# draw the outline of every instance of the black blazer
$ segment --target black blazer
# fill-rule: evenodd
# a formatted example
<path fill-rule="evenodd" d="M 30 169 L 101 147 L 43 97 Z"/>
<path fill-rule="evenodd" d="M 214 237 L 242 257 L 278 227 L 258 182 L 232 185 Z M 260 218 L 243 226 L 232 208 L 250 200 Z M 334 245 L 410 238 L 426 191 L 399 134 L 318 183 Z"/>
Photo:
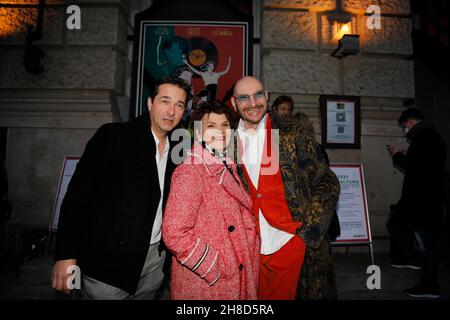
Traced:
<path fill-rule="evenodd" d="M 149 114 L 147 113 L 127 123 L 112 123 L 101 126 L 88 143 L 73 175 L 61 207 L 55 250 L 55 260 L 69 259 L 73 258 L 77 259 L 81 272 L 96 279 L 134 294 L 136 290 L 149 246 L 153 224 L 160 198 L 160 191 L 155 157 L 156 147 L 150 128 Z M 163 196 L 164 206 L 168 195 L 171 176 L 176 166 L 169 155 L 166 169 Z"/>

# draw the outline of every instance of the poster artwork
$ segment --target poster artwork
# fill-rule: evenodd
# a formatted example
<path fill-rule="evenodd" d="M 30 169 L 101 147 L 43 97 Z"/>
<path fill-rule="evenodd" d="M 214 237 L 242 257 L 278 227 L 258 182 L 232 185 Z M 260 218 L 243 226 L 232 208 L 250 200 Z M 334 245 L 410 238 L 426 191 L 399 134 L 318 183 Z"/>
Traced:
<path fill-rule="evenodd" d="M 219 100 L 226 103 L 232 95 L 233 85 L 239 78 L 247 74 L 246 24 L 238 23 L 169 23 L 147 22 L 142 24 L 141 59 L 138 72 L 138 105 L 139 114 L 146 110 L 147 98 L 152 91 L 158 79 L 169 76 L 176 76 L 191 84 L 191 98 L 186 108 L 184 120 L 188 117 L 195 105 L 205 101 Z"/>

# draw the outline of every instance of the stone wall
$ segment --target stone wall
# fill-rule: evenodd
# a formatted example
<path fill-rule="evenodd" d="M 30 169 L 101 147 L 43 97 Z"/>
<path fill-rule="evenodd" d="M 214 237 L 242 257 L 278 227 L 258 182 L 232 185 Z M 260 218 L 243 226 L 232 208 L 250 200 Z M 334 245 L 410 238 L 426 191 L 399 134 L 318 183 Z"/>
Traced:
<path fill-rule="evenodd" d="M 10 190 L 9 195 L 14 207 L 13 217 L 8 223 L 36 227 L 48 227 L 51 217 L 63 159 L 65 155 L 81 155 L 87 142 L 98 127 L 103 123 L 123 120 L 123 113 L 120 109 L 121 99 L 128 94 L 124 91 L 126 79 L 125 72 L 128 67 L 128 45 L 127 41 L 129 12 L 129 0 L 92 1 L 86 0 L 77 0 L 70 3 L 79 5 L 81 12 L 81 30 L 68 30 L 66 26 L 66 6 L 57 5 L 55 1 L 47 1 L 46 13 L 44 18 L 43 39 L 35 42 L 45 53 L 41 61 L 45 71 L 37 76 L 27 72 L 23 66 L 25 34 L 21 31 L 0 40 L 0 126 L 9 128 L 6 161 L 9 177 Z M 3 8 L 1 14 L 3 18 L 7 19 L 16 14 L 18 9 L 7 9 Z M 24 17 L 36 15 L 35 9 L 19 9 Z"/>
<path fill-rule="evenodd" d="M 8 147 L 6 160 L 10 178 L 10 197 L 15 206 L 12 223 L 42 227 L 48 227 L 64 155 L 79 155 L 97 127 L 106 122 L 127 120 L 130 88 L 132 47 L 126 36 L 133 33 L 128 25 L 134 23 L 134 14 L 151 5 L 151 0 L 74 0 L 81 8 L 81 30 L 70 31 L 66 27 L 65 7 L 51 4 L 56 1 L 50 1 L 45 15 L 44 38 L 36 43 L 46 52 L 41 61 L 46 71 L 38 76 L 27 73 L 22 65 L 24 33 L 20 32 L 0 40 L 0 126 L 9 128 Z M 341 0 L 343 9 L 350 13 L 352 29 L 360 35 L 361 52 L 357 55 L 339 60 L 330 55 L 337 45 L 332 38 L 332 26 L 328 18 L 336 6 L 336 0 L 261 0 L 260 20 L 261 52 L 259 71 L 270 92 L 271 102 L 280 94 L 293 95 L 297 110 L 302 110 L 311 117 L 320 141 L 319 96 L 323 94 L 350 95 L 362 96 L 362 146 L 360 150 L 329 149 L 330 159 L 335 162 L 360 162 L 364 164 L 373 235 L 386 235 L 384 226 L 390 204 L 396 202 L 400 194 L 402 175 L 393 167 L 385 148 L 385 144 L 404 143 L 402 133 L 395 123 L 403 107 L 403 100 L 415 97 L 413 70 L 413 62 L 408 59 L 412 52 L 408 0 Z M 382 30 L 370 30 L 366 28 L 367 17 L 363 14 L 369 4 L 380 5 Z M 34 13 L 27 11 L 23 21 L 33 21 Z M 0 17 L 7 17 L 11 12 L 1 8 Z"/>
<path fill-rule="evenodd" d="M 351 24 L 353 32 L 360 35 L 360 53 L 356 56 L 350 56 L 339 60 L 330 55 L 337 45 L 332 39 L 332 26 L 328 18 L 336 8 L 336 0 L 265 0 L 261 15 L 262 77 L 269 91 L 271 102 L 280 94 L 292 95 L 295 102 L 295 111 L 300 110 L 309 115 L 313 122 L 319 142 L 321 129 L 319 109 L 319 98 L 321 94 L 344 95 L 355 95 L 361 97 L 361 150 L 327 149 L 332 162 L 358 162 L 364 165 L 366 185 L 373 236 L 387 236 L 385 225 L 389 210 L 389 205 L 397 202 L 400 194 L 403 175 L 393 167 L 385 146 L 389 144 L 398 144 L 406 146 L 401 130 L 397 126 L 396 120 L 403 109 L 403 100 L 415 97 L 413 61 L 407 59 L 412 55 L 411 22 L 408 16 L 410 11 L 408 0 L 342 0 L 342 9 L 351 14 Z M 364 15 L 368 5 L 378 5 L 381 10 L 381 30 L 369 30 L 366 26 L 368 16 Z"/>

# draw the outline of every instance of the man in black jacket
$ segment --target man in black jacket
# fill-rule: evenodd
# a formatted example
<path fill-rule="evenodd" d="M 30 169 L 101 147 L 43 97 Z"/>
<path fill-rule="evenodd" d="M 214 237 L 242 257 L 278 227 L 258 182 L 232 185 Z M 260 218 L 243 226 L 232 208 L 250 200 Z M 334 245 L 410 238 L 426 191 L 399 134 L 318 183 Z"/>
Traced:
<path fill-rule="evenodd" d="M 439 248 L 439 241 L 443 224 L 443 208 L 445 196 L 445 170 L 446 148 L 444 141 L 431 123 L 427 122 L 422 112 L 418 109 L 410 108 L 402 113 L 398 121 L 399 125 L 404 129 L 406 137 L 410 145 L 407 151 L 400 150 L 395 146 L 388 146 L 388 150 L 393 157 L 394 164 L 404 169 L 404 179 L 401 198 L 396 209 L 405 218 L 401 219 L 406 222 L 414 232 L 420 248 L 422 256 L 421 268 L 422 272 L 420 285 L 404 291 L 407 294 L 414 297 L 423 297 L 436 298 L 440 297 L 438 284 Z"/>
<path fill-rule="evenodd" d="M 55 265 L 52 272 L 52 286 L 57 290 L 69 293 L 71 289 L 69 274 L 73 265 L 78 265 L 83 276 L 82 297 L 88 299 L 153 299 L 163 280 L 163 268 L 165 253 L 161 248 L 161 231 L 162 211 L 168 194 L 170 179 L 175 166 L 170 155 L 171 149 L 169 138 L 170 133 L 180 122 L 187 102 L 190 89 L 184 81 L 177 78 L 166 78 L 158 82 L 154 93 L 148 100 L 148 112 L 128 123 L 114 123 L 102 125 L 88 143 L 73 175 L 61 207 L 55 251 Z"/>

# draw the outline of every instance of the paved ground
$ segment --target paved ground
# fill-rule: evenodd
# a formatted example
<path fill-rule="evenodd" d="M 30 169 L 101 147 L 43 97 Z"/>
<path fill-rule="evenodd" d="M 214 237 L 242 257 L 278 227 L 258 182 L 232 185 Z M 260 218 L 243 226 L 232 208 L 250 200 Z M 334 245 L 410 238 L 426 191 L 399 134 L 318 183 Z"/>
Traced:
<path fill-rule="evenodd" d="M 334 257 L 339 300 L 413 300 L 402 292 L 405 288 L 413 287 L 419 279 L 420 271 L 404 269 L 396 269 L 390 266 L 387 254 L 375 254 L 375 263 L 380 267 L 381 281 L 381 289 L 369 290 L 366 285 L 367 280 L 370 275 L 366 273 L 367 267 L 371 264 L 369 254 L 361 251 L 354 252 L 351 248 L 348 254 L 341 250 L 335 250 Z M 55 293 L 50 287 L 50 276 L 52 261 L 50 257 L 40 257 L 31 261 L 25 266 L 18 268 L 13 264 L 3 262 L 0 266 L 0 299 L 17 299 L 44 300 L 67 299 L 65 295 Z M 448 260 L 443 260 L 440 269 L 441 299 L 450 300 L 450 269 Z"/>
<path fill-rule="evenodd" d="M 369 290 L 366 283 L 371 274 L 367 274 L 367 268 L 370 264 L 369 255 L 360 253 L 351 253 L 347 254 L 334 254 L 335 268 L 339 300 L 416 300 L 403 293 L 403 290 L 414 286 L 418 283 L 420 276 L 420 271 L 407 269 L 397 269 L 390 266 L 389 259 L 387 254 L 375 254 L 375 264 L 380 267 L 381 281 L 381 289 L 377 289 Z M 440 267 L 441 300 L 450 300 L 450 268 L 447 262 L 444 260 Z"/>

